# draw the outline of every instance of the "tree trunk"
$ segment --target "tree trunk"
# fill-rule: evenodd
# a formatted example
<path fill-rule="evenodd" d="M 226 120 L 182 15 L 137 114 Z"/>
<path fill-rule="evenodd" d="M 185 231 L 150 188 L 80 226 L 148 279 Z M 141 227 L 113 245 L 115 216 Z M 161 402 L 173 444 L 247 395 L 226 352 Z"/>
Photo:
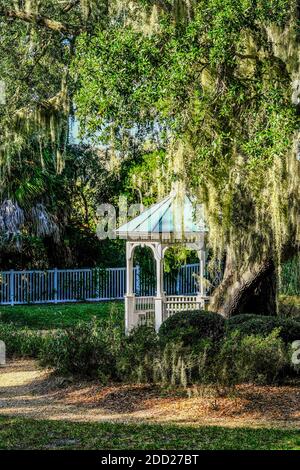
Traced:
<path fill-rule="evenodd" d="M 238 273 L 229 256 L 227 256 L 226 265 L 223 280 L 213 294 L 210 304 L 210 310 L 217 312 L 227 318 L 242 313 L 252 313 L 264 315 L 276 315 L 277 311 L 276 280 L 276 273 L 274 264 L 272 259 L 267 259 L 260 263 L 247 266 L 247 268 Z"/>

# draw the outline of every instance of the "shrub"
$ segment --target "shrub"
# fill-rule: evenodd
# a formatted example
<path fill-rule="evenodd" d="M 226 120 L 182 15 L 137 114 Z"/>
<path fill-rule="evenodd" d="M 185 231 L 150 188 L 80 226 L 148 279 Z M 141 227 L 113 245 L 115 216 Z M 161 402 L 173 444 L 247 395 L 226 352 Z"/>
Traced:
<path fill-rule="evenodd" d="M 256 315 L 239 315 L 227 320 L 227 331 L 231 332 L 235 330 L 239 331 L 241 335 L 245 336 L 252 335 L 260 335 L 264 337 L 268 336 L 274 329 L 279 329 L 279 337 L 286 343 L 290 343 L 300 338 L 300 322 L 292 319 L 277 316 L 275 317 Z"/>
<path fill-rule="evenodd" d="M 153 374 L 154 382 L 159 382 L 165 384 L 186 386 L 193 383 L 206 383 L 208 375 L 207 374 L 210 369 L 210 361 L 212 341 L 209 339 L 203 339 L 198 342 L 196 347 L 186 347 L 181 343 L 169 342 L 160 350 L 154 361 Z"/>
<path fill-rule="evenodd" d="M 268 335 L 264 337 L 256 335 L 243 336 L 237 331 L 230 334 L 223 342 L 220 351 L 215 357 L 214 374 L 216 379 L 219 383 L 227 386 L 245 382 L 251 382 L 261 384 L 271 384 L 279 380 L 290 365 L 290 357 L 289 352 L 282 339 L 278 337 L 280 331 L 275 329 Z"/>
<path fill-rule="evenodd" d="M 140 326 L 133 331 L 129 336 L 124 338 L 120 352 L 117 358 L 117 369 L 120 379 L 131 381 L 146 382 L 153 382 L 153 368 L 155 359 L 159 353 L 158 339 L 154 328 L 147 326 Z"/>
<path fill-rule="evenodd" d="M 76 374 L 99 378 L 103 381 L 116 380 L 135 382 L 161 383 L 170 385 L 207 384 L 214 384 L 218 386 L 231 386 L 241 382 L 272 383 L 282 378 L 285 373 L 291 371 L 288 347 L 280 336 L 284 330 L 278 328 L 274 330 L 273 325 L 270 334 L 267 328 L 261 328 L 261 322 L 265 325 L 266 317 L 258 319 L 250 315 L 247 319 L 235 317 L 235 323 L 227 320 L 227 329 L 225 337 L 225 321 L 220 315 L 199 311 L 186 314 L 179 313 L 163 323 L 158 336 L 152 327 L 143 326 L 136 328 L 129 337 L 125 336 L 121 325 L 113 320 L 85 322 L 69 329 L 55 332 L 45 338 L 41 356 L 42 364 L 52 367 L 56 370 L 65 374 Z M 245 325 L 259 323 L 258 334 L 248 334 Z"/>
<path fill-rule="evenodd" d="M 27 357 L 37 357 L 41 350 L 43 346 L 45 339 L 41 332 L 33 331 L 27 328 L 17 328 L 12 324 L 8 324 L 0 323 L 0 340 L 4 341 L 6 348 L 6 353 L 8 357 L 14 356 Z"/>
<path fill-rule="evenodd" d="M 224 336 L 225 330 L 225 319 L 220 315 L 215 313 L 199 310 L 201 311 L 196 311 L 185 313 L 180 312 L 172 316 L 163 323 L 159 331 L 160 344 L 165 345 L 170 342 L 182 343 L 185 346 L 189 346 L 196 345 L 201 339 L 210 339 L 214 342 L 219 341 Z"/>
<path fill-rule="evenodd" d="M 260 315 L 248 313 L 244 314 L 241 314 L 228 318 L 226 322 L 231 327 L 239 325 L 253 319 L 261 318 L 264 316 Z"/>
<path fill-rule="evenodd" d="M 49 336 L 45 342 L 43 349 L 40 356 L 41 365 L 53 367 L 57 371 L 66 374 L 84 375 L 90 377 L 101 377 L 104 381 L 116 377 L 116 359 L 121 343 L 121 329 L 113 327 L 111 322 L 98 321 L 94 319 L 90 323 L 82 322 L 71 328 L 59 331 Z"/>

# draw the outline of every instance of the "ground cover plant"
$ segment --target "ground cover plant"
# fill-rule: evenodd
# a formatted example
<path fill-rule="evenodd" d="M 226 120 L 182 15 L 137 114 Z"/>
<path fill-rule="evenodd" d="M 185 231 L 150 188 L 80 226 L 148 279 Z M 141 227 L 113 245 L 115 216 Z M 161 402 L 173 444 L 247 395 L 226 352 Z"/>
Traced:
<path fill-rule="evenodd" d="M 300 338 L 300 320 L 281 317 L 277 316 L 271 317 L 247 314 L 245 315 L 238 315 L 227 320 L 226 325 L 228 331 L 231 332 L 237 330 L 244 336 L 251 335 L 255 335 L 266 336 L 272 332 L 276 327 L 278 330 L 278 336 L 286 343 L 292 343 Z"/>

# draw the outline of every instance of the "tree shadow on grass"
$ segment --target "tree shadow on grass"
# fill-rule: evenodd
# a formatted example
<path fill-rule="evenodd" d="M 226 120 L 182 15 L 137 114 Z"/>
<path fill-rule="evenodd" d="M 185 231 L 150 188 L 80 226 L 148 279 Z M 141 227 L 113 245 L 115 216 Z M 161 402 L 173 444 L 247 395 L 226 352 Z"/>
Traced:
<path fill-rule="evenodd" d="M 167 449 L 192 450 L 231 449 L 241 450 L 268 449 L 300 449 L 299 432 L 273 429 L 259 429 L 241 428 L 233 429 L 216 426 L 207 427 L 203 426 L 196 427 L 186 426 L 165 426 L 154 424 L 102 423 L 79 423 L 63 421 L 37 420 L 18 418 L 0 417 L 0 449 L 100 449 L 104 450 L 123 449 L 158 449 L 163 450 Z"/>

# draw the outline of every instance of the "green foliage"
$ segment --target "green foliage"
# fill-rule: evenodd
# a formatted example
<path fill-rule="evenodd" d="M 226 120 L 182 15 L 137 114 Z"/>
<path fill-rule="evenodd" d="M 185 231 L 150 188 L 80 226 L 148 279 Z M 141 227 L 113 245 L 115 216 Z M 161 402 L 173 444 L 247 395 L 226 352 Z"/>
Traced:
<path fill-rule="evenodd" d="M 175 315 L 163 323 L 158 336 L 152 327 L 144 326 L 138 327 L 127 337 L 124 333 L 124 326 L 116 310 L 112 309 L 108 318 L 79 320 L 64 324 L 65 328 L 46 332 L 37 331 L 7 323 L 0 323 L 0 339 L 6 343 L 8 355 L 36 357 L 40 359 L 42 365 L 52 368 L 59 373 L 99 378 L 103 384 L 110 380 L 126 382 L 160 383 L 160 384 L 185 387 L 191 384 L 209 384 L 219 387 L 229 387 L 242 382 L 273 383 L 295 374 L 291 367 L 291 352 L 289 343 L 295 339 L 299 339 L 299 323 L 288 319 L 265 317 L 250 315 L 241 315 L 226 321 L 219 315 L 200 311 L 194 313 Z"/>
<path fill-rule="evenodd" d="M 299 114 L 296 107 L 291 101 L 291 83 L 299 65 L 292 64 L 290 57 L 298 54 L 298 44 L 295 40 L 296 16 L 295 4 L 285 0 L 265 1 L 205 0 L 194 3 L 189 12 L 184 8 L 178 21 L 174 21 L 174 7 L 159 16 L 153 34 L 131 20 L 118 23 L 108 31 L 98 31 L 91 41 L 85 34 L 77 40 L 77 54 L 73 62 L 72 72 L 78 87 L 75 97 L 78 115 L 84 132 L 109 145 L 122 151 L 127 155 L 153 155 L 144 148 L 166 153 L 165 169 L 158 184 L 157 174 L 161 167 L 161 161 L 149 172 L 148 160 L 133 169 L 139 191 L 146 191 L 152 179 L 154 186 L 165 185 L 165 192 L 174 175 L 185 182 L 206 206 L 210 232 L 209 237 L 215 255 L 220 256 L 228 243 L 240 263 L 256 260 L 267 252 L 280 261 L 280 254 L 286 244 L 295 247 L 298 239 L 299 166 L 292 149 L 295 132 L 299 127 Z M 147 181 L 138 185 L 139 172 L 148 171 Z M 182 161 L 176 166 L 175 159 Z"/>
<path fill-rule="evenodd" d="M 142 326 L 133 331 L 131 335 L 123 339 L 122 347 L 120 349 L 120 353 L 117 359 L 117 366 L 119 378 L 127 381 L 152 383 L 153 379 L 153 366 L 159 353 L 159 346 L 156 333 L 152 327 Z"/>
<path fill-rule="evenodd" d="M 1 164 L 0 178 L 9 176 L 10 164 L 26 150 L 34 160 L 41 155 L 40 167 L 43 167 L 43 149 L 48 146 L 56 171 L 60 172 L 63 168 L 65 153 L 65 147 L 69 131 L 69 117 L 72 112 L 70 104 L 74 85 L 68 70 L 71 59 L 74 53 L 74 43 L 76 32 L 92 29 L 95 24 L 99 27 L 103 27 L 107 17 L 107 1 L 85 0 L 74 2 L 66 10 L 60 1 L 40 2 L 33 0 L 18 2 L 11 0 L 0 0 L 1 25 L 0 60 L 1 79 L 6 83 L 6 106 L 0 106 L 0 119 L 1 127 L 0 142 Z M 46 23 L 38 20 L 46 17 Z M 60 29 L 59 33 L 55 25 Z"/>
<path fill-rule="evenodd" d="M 273 328 L 269 334 L 251 334 L 245 335 L 237 331 L 220 338 L 219 325 L 215 325 L 215 337 L 205 337 L 195 336 L 196 340 L 191 340 L 189 344 L 184 344 L 181 340 L 184 335 L 177 334 L 171 340 L 163 342 L 153 336 L 145 334 L 134 335 L 132 339 L 136 338 L 135 350 L 138 358 L 138 362 L 129 355 L 127 374 L 130 370 L 129 380 L 137 377 L 142 381 L 158 383 L 169 385 L 179 385 L 185 387 L 191 384 L 209 384 L 219 387 L 231 387 L 237 384 L 253 382 L 260 384 L 271 384 L 277 382 L 294 373 L 291 366 L 291 353 L 290 349 L 279 336 L 280 328 Z M 123 352 L 126 358 L 128 351 L 125 345 Z M 130 364 L 132 364 L 132 373 L 130 369 Z M 197 327 L 193 327 L 197 331 Z"/>
<path fill-rule="evenodd" d="M 300 319 L 300 296 L 280 296 L 279 299 L 279 310 L 280 316 L 289 318 L 293 318 L 299 321 Z"/>
<path fill-rule="evenodd" d="M 122 251 L 114 241 L 99 243 L 95 233 L 96 218 L 95 211 L 100 201 L 109 202 L 121 188 L 119 177 L 107 167 L 107 152 L 93 151 L 86 145 L 78 145 L 72 98 L 75 88 L 69 69 L 71 59 L 75 52 L 75 33 L 84 30 L 90 34 L 96 28 L 107 27 L 108 5 L 106 0 L 84 0 L 70 3 L 67 7 L 57 0 L 51 2 L 0 0 L 1 35 L 0 46 L 0 80 L 5 83 L 5 105 L 0 104 L 0 207 L 6 198 L 19 205 L 24 215 L 24 222 L 13 230 L 0 224 L 1 265 L 3 269 L 43 269 L 49 267 L 90 266 L 120 263 Z M 61 33 L 51 27 L 52 19 L 55 24 L 63 23 Z M 44 24 L 38 21 L 40 16 L 50 19 Z M 35 209 L 42 206 L 44 210 L 42 214 Z"/>
<path fill-rule="evenodd" d="M 268 335 L 264 336 L 257 334 L 242 335 L 237 331 L 225 338 L 220 349 L 219 354 L 215 356 L 214 368 L 214 372 L 217 382 L 221 385 L 231 386 L 240 383 L 251 382 L 261 384 L 271 384 L 279 380 L 290 365 L 290 358 L 289 351 L 279 337 L 279 329 L 275 329 Z"/>
<path fill-rule="evenodd" d="M 287 262 L 283 264 L 282 268 L 281 277 L 281 281 L 280 290 L 281 294 L 289 296 L 300 296 L 300 259 L 299 255 L 298 255 Z"/>
<path fill-rule="evenodd" d="M 121 266 L 124 261 L 124 243 L 117 240 L 107 240 L 100 242 L 96 235 L 96 207 L 101 202 L 111 202 L 121 189 L 118 175 L 107 169 L 106 156 L 90 150 L 86 146 L 70 145 L 66 147 L 65 166 L 60 174 L 56 174 L 49 148 L 42 151 L 43 164 L 41 168 L 39 148 L 36 143 L 32 143 L 31 152 L 25 151 L 10 163 L 10 173 L 2 183 L 0 206 L 3 214 L 2 202 L 8 200 L 19 206 L 23 216 L 21 222 L 16 224 L 15 212 L 11 211 L 10 217 L 15 226 L 13 231 L 12 225 L 0 226 L 0 243 L 2 255 L 2 269 L 41 269 L 51 267 Z"/>
<path fill-rule="evenodd" d="M 278 317 L 274 317 L 255 315 L 238 315 L 227 320 L 227 330 L 230 332 L 237 330 L 242 336 L 257 335 L 265 337 L 271 334 L 274 329 L 278 329 L 278 336 L 282 339 L 284 343 L 291 343 L 300 338 L 300 322 L 293 319 Z"/>
<path fill-rule="evenodd" d="M 125 188 L 128 195 L 133 194 L 138 197 L 139 202 L 141 202 L 146 206 L 157 202 L 157 199 L 164 196 L 164 191 L 166 187 L 170 187 L 170 181 L 168 181 L 168 174 L 164 177 L 167 160 L 167 156 L 165 150 L 158 150 L 142 154 L 138 161 L 131 163 L 125 183 Z"/>
<path fill-rule="evenodd" d="M 80 87 L 77 96 L 78 117 L 90 116 L 83 129 L 88 132 L 89 137 L 94 138 L 97 130 L 102 129 L 101 137 L 104 141 L 109 141 L 119 129 L 122 133 L 119 137 L 124 138 L 137 125 L 137 131 L 143 131 L 142 124 L 147 125 L 156 117 L 149 110 L 149 104 L 158 100 L 157 86 L 150 90 L 148 82 L 143 83 L 145 76 L 156 80 L 155 72 L 160 59 L 159 39 L 143 37 L 143 35 L 132 30 L 121 30 L 112 28 L 108 31 L 101 31 L 92 39 L 85 35 L 81 36 L 77 42 L 77 54 L 72 73 L 80 80 Z M 90 113 L 91 106 L 98 112 L 94 115 Z"/>
<path fill-rule="evenodd" d="M 242 314 L 233 316 L 228 319 L 227 318 L 226 324 L 227 328 L 233 328 L 237 327 L 238 328 L 243 323 L 253 319 L 261 318 L 263 317 L 255 314 L 248 313 L 244 313 L 246 314 Z"/>
<path fill-rule="evenodd" d="M 40 352 L 39 357 L 41 364 L 52 368 L 61 373 L 91 377 L 97 377 L 104 383 L 110 380 L 119 380 L 135 382 L 153 382 L 153 365 L 158 349 L 157 337 L 153 329 L 148 327 L 141 327 L 135 330 L 129 337 L 125 337 L 123 326 L 112 317 L 110 319 L 99 321 L 95 319 L 89 322 L 78 324 L 70 328 L 56 332 L 48 336 Z"/>
<path fill-rule="evenodd" d="M 6 348 L 6 353 L 9 358 L 14 356 L 21 357 L 37 357 L 39 353 L 43 346 L 45 340 L 45 336 L 40 332 L 36 332 L 28 328 L 24 328 L 20 329 L 16 327 L 13 323 L 5 324 L 0 322 L 0 340 L 5 342 Z"/>
<path fill-rule="evenodd" d="M 174 342 L 182 343 L 185 346 L 196 346 L 198 342 L 205 338 L 210 339 L 213 341 L 219 341 L 223 336 L 225 332 L 225 319 L 220 315 L 215 313 L 204 311 L 193 311 L 186 314 L 180 312 L 168 318 L 162 325 L 159 331 L 159 336 L 160 340 L 163 345 Z"/>
<path fill-rule="evenodd" d="M 214 359 L 213 350 L 213 346 L 216 346 L 209 337 L 204 339 L 198 339 L 197 343 L 186 346 L 176 340 L 168 342 L 160 348 L 159 353 L 156 357 L 153 366 L 153 381 L 167 385 L 179 385 L 184 387 L 194 383 L 200 383 L 202 384 L 211 383 L 211 364 Z"/>
<path fill-rule="evenodd" d="M 112 249 L 117 260 L 117 251 L 115 243 L 102 244 L 101 254 L 95 239 L 95 206 L 101 200 L 110 201 L 122 192 L 147 204 L 168 191 L 173 178 L 182 178 L 207 207 L 212 248 L 221 251 L 228 244 L 234 244 L 235 251 L 251 260 L 266 252 L 278 255 L 285 242 L 295 247 L 300 168 L 287 162 L 299 119 L 298 107 L 291 103 L 291 83 L 298 68 L 297 16 L 296 2 L 285 0 L 248 0 L 154 1 L 114 2 L 87 0 L 74 2 L 66 11 L 59 1 L 20 3 L 19 8 L 33 11 L 27 22 L 13 17 L 16 2 L 1 0 L 1 79 L 6 82 L 7 106 L 0 106 L 1 196 L 9 195 L 27 212 L 23 236 L 28 236 L 23 258 L 6 253 L 4 265 L 22 263 L 42 268 L 48 263 L 69 265 L 84 262 L 80 254 L 86 246 L 86 265 L 97 257 L 107 262 Z M 28 216 L 37 203 L 43 203 L 60 232 L 60 243 L 52 243 L 38 232 Z M 102 157 L 81 147 L 75 156 L 69 144 L 69 122 L 74 110 L 81 125 L 81 133 L 104 149 Z M 63 23 L 60 33 L 36 21 L 36 13 Z M 118 164 L 107 170 L 107 156 Z"/>
<path fill-rule="evenodd" d="M 66 374 L 83 375 L 89 377 L 98 377 L 104 381 L 114 378 L 116 369 L 115 363 L 119 345 L 120 328 L 113 327 L 111 322 L 99 321 L 95 319 L 87 323 L 79 323 L 72 328 L 59 331 L 52 335 L 48 336 L 40 355 L 41 364 L 54 368 L 60 372 Z"/>

